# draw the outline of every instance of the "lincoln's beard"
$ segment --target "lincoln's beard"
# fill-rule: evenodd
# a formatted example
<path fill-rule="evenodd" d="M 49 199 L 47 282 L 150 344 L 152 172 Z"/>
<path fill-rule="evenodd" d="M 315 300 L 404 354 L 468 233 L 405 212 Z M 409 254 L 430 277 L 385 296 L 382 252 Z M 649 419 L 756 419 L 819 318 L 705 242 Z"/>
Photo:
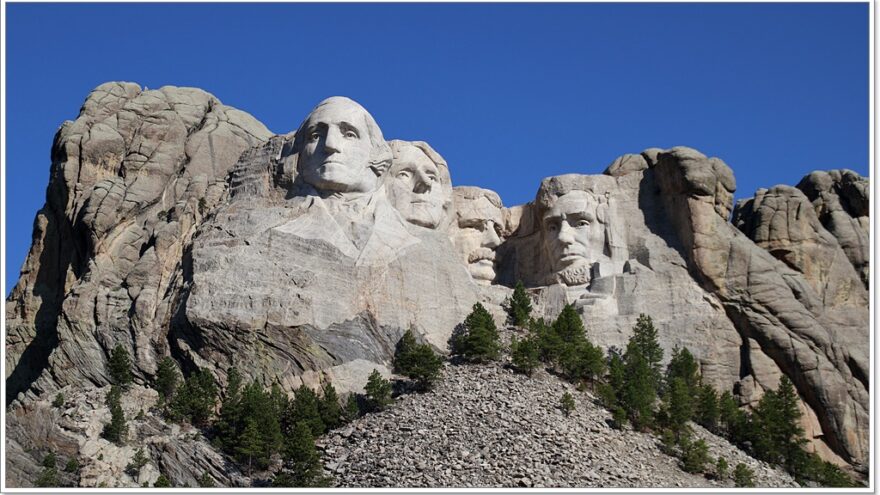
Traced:
<path fill-rule="evenodd" d="M 570 286 L 585 285 L 591 280 L 590 272 L 591 264 L 581 264 L 577 266 L 559 271 L 556 275 L 558 281 L 565 285 Z"/>

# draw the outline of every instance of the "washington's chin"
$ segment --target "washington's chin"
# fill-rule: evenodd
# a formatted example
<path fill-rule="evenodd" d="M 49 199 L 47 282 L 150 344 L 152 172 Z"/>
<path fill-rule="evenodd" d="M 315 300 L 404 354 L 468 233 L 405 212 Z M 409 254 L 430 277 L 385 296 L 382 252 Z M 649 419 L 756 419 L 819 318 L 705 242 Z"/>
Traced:
<path fill-rule="evenodd" d="M 483 259 L 469 264 L 469 271 L 473 280 L 480 285 L 489 285 L 494 281 L 496 274 L 494 268 L 494 261 Z"/>
<path fill-rule="evenodd" d="M 327 190 L 339 192 L 367 192 L 375 190 L 378 186 L 378 180 L 371 170 L 367 169 L 358 175 L 347 167 L 340 164 L 331 163 L 323 165 L 316 171 L 306 175 L 305 180 L 314 186 L 323 190 Z"/>
<path fill-rule="evenodd" d="M 440 212 L 433 206 L 426 204 L 413 204 L 403 217 L 410 223 L 434 230 L 440 223 Z"/>

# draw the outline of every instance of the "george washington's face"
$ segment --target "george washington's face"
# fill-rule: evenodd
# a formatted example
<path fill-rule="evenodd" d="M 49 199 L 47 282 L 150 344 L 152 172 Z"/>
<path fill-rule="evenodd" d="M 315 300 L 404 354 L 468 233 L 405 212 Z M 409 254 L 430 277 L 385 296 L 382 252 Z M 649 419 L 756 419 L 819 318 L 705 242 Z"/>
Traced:
<path fill-rule="evenodd" d="M 585 273 L 591 263 L 603 257 L 605 241 L 605 226 L 599 222 L 596 214 L 597 208 L 597 201 L 587 192 L 575 190 L 558 197 L 551 208 L 545 212 L 542 219 L 543 247 L 554 273 L 563 275 L 567 274 Z"/>
<path fill-rule="evenodd" d="M 378 177 L 370 167 L 369 161 L 372 149 L 372 144 L 367 131 L 366 110 L 350 100 L 337 99 L 319 106 L 308 116 L 303 147 L 300 157 L 301 172 L 305 181 L 320 190 L 339 192 L 367 192 L 375 190 L 378 185 Z"/>
<path fill-rule="evenodd" d="M 386 186 L 389 199 L 406 221 L 424 227 L 433 229 L 437 227 L 443 218 L 444 206 L 449 199 L 444 193 L 441 183 L 441 175 L 437 165 L 421 150 L 414 146 L 403 146 L 395 151 Z"/>

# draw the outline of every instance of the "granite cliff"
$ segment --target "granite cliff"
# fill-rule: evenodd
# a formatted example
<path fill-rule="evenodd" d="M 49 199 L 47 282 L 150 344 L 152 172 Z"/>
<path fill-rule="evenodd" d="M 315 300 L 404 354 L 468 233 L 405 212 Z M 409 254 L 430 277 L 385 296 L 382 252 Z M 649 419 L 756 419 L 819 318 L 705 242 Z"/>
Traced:
<path fill-rule="evenodd" d="M 136 384 L 149 384 L 162 357 L 172 356 L 184 370 L 207 369 L 223 384 L 228 366 L 237 365 L 248 377 L 277 382 L 286 390 L 330 381 L 341 391 L 359 391 L 374 367 L 388 374 L 395 343 L 407 329 L 443 353 L 450 334 L 477 301 L 501 318 L 502 304 L 516 280 L 524 281 L 539 313 L 552 319 L 565 304 L 573 304 L 583 318 L 590 339 L 604 348 L 624 345 L 640 312 L 653 316 L 667 357 L 674 346 L 687 346 L 699 360 L 703 377 L 720 390 L 733 390 L 743 408 L 754 404 L 785 375 L 797 386 L 810 447 L 826 459 L 866 473 L 869 453 L 869 181 L 848 170 L 811 173 L 795 187 L 774 186 L 734 205 L 735 174 L 724 162 L 689 148 L 652 149 L 618 158 L 600 175 L 571 174 L 544 179 L 531 203 L 506 208 L 495 192 L 475 187 L 453 187 L 449 164 L 425 142 L 386 141 L 376 121 L 356 102 L 335 96 L 319 104 L 294 133 L 274 135 L 257 120 L 198 89 L 169 87 L 148 91 L 130 83 L 106 83 L 90 93 L 76 120 L 63 123 L 55 137 L 46 203 L 35 219 L 32 246 L 6 307 L 7 466 L 16 484 L 22 484 L 42 441 L 87 455 L 90 433 L 80 428 L 33 432 L 46 412 L 39 406 L 61 390 L 88 398 L 110 382 L 106 365 L 111 348 L 121 344 L 132 357 Z M 223 460 L 201 453 L 202 470 L 219 471 Z M 176 459 L 199 454 L 178 441 L 168 455 Z"/>

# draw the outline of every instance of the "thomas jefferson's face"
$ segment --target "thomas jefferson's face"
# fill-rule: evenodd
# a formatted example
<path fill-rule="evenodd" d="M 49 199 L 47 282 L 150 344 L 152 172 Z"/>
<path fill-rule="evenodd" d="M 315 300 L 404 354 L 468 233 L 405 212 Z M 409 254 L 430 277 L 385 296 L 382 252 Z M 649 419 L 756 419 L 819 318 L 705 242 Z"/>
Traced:
<path fill-rule="evenodd" d="M 458 228 L 453 231 L 452 240 L 461 258 L 467 262 L 469 272 L 475 282 L 484 285 L 490 284 L 495 278 L 495 250 L 502 242 L 500 235 L 502 230 L 503 222 L 501 210 L 493 205 L 483 197 L 470 201 L 467 207 L 458 206 Z"/>
<path fill-rule="evenodd" d="M 300 155 L 301 171 L 305 181 L 320 190 L 339 192 L 367 192 L 375 190 L 378 184 L 378 177 L 369 165 L 372 144 L 368 135 L 365 110 L 351 101 L 337 100 L 320 106 L 310 114 L 305 130 L 306 134 L 303 148 Z"/>
<path fill-rule="evenodd" d="M 572 191 L 558 198 L 551 208 L 544 215 L 542 221 L 544 237 L 544 248 L 554 272 L 568 271 L 586 267 L 595 257 L 597 249 L 600 253 L 604 246 L 604 226 L 596 219 L 596 200 L 584 191 Z"/>
<path fill-rule="evenodd" d="M 450 198 L 445 198 L 441 183 L 440 172 L 436 164 L 421 150 L 414 146 L 402 146 L 394 156 L 386 186 L 390 201 L 401 214 L 406 221 L 428 228 L 436 228 L 442 219 L 444 203 Z"/>

